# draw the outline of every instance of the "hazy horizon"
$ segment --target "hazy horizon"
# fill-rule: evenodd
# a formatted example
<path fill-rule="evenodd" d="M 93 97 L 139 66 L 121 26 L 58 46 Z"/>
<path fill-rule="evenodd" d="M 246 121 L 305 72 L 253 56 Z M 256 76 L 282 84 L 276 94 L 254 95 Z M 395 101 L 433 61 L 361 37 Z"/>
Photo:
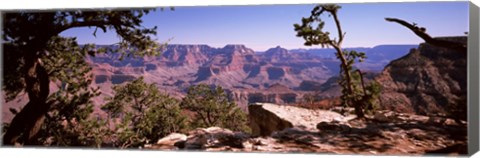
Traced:
<path fill-rule="evenodd" d="M 326 48 L 318 47 L 310 47 L 292 48 L 286 48 L 280 45 L 268 47 L 267 49 L 263 50 L 256 50 L 252 48 L 245 44 L 233 43 L 226 44 L 222 46 L 213 46 L 209 44 L 200 43 L 196 44 L 188 43 L 167 43 L 167 45 L 204 45 L 209 46 L 209 47 L 218 49 L 226 47 L 228 45 L 243 45 L 247 48 L 249 48 L 256 52 L 264 52 L 269 50 L 270 49 L 278 47 L 289 50 L 294 50 L 303 49 L 307 50 L 312 49 L 335 49 L 331 47 L 324 47 Z M 379 46 L 401 46 L 420 45 L 420 43 L 416 44 L 394 44 L 384 43 L 386 44 L 381 44 L 368 47 L 366 46 L 348 47 L 343 47 L 343 49 L 360 48 L 373 48 Z M 107 46 L 112 44 L 96 44 L 102 46 Z"/>

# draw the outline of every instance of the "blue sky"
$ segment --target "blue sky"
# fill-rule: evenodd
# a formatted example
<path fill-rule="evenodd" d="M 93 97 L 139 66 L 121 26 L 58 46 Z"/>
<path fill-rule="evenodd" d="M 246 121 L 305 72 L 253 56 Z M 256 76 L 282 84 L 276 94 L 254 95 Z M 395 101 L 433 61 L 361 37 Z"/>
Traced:
<path fill-rule="evenodd" d="M 167 9 L 163 11 L 158 10 L 144 17 L 144 27 L 158 26 L 158 33 L 157 38 L 159 42 L 165 42 L 169 39 L 171 44 L 205 44 L 215 47 L 222 47 L 227 44 L 243 44 L 257 51 L 264 51 L 270 47 L 281 46 L 289 49 L 300 48 L 313 48 L 303 46 L 303 39 L 296 37 L 293 28 L 293 23 L 299 23 L 302 17 L 309 16 L 314 5 L 299 4 L 301 5 L 268 5 L 234 6 L 208 6 L 176 7 L 174 11 Z M 343 7 L 339 11 L 339 16 L 343 30 L 347 32 L 344 42 L 344 47 L 370 47 L 382 44 L 417 44 L 423 41 L 409 30 L 398 24 L 384 21 L 384 17 L 393 17 L 416 23 L 420 26 L 427 28 L 427 33 L 433 36 L 452 36 L 463 35 L 468 29 L 468 2 L 431 2 L 391 3 L 363 3 L 339 4 Z M 97 32 L 97 37 L 92 36 L 93 29 L 81 28 L 66 31 L 61 35 L 68 36 L 76 36 L 80 43 L 112 44 L 118 41 L 117 36 L 111 32 L 103 33 Z M 332 18 L 325 16 L 326 25 L 325 29 L 331 32 L 332 36 L 336 36 Z"/>

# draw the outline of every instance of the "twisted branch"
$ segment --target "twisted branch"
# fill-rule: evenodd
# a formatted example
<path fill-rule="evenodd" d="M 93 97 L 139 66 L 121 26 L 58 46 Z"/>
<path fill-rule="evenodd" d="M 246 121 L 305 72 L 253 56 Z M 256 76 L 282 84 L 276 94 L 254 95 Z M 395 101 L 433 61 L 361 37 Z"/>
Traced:
<path fill-rule="evenodd" d="M 461 43 L 454 42 L 443 40 L 432 38 L 428 33 L 427 35 L 426 30 L 425 28 L 416 26 L 416 23 L 411 24 L 403 20 L 395 18 L 385 18 L 386 21 L 390 22 L 394 22 L 406 27 L 412 31 L 418 36 L 424 40 L 427 43 L 435 46 L 447 48 L 457 50 L 461 52 L 465 52 L 465 54 L 467 50 L 467 46 Z"/>

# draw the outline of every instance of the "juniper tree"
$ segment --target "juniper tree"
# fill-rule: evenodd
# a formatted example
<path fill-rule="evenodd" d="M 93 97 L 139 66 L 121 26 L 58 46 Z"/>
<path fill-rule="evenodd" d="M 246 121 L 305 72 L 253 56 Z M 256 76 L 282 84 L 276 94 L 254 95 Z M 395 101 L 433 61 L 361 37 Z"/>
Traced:
<path fill-rule="evenodd" d="M 59 90 L 47 98 L 47 102 L 51 107 L 50 111 L 45 116 L 45 123 L 39 127 L 39 135 L 30 141 L 32 144 L 55 145 L 69 146 L 70 145 L 78 145 L 80 144 L 78 127 L 79 121 L 87 118 L 92 111 L 92 106 L 90 98 L 99 95 L 97 89 L 88 87 L 93 79 L 88 74 L 91 69 L 84 60 L 85 54 L 83 54 L 80 47 L 74 44 L 74 38 L 64 38 L 56 36 L 48 43 L 48 50 L 49 58 L 42 58 L 43 65 L 51 80 Z M 15 109 L 10 110 L 14 115 L 19 112 Z M 61 47 L 64 45 L 71 45 L 71 47 Z M 72 53 L 63 53 L 67 51 Z"/>
<path fill-rule="evenodd" d="M 55 42 L 56 38 L 63 32 L 70 29 L 84 27 L 90 27 L 95 28 L 93 35 L 99 30 L 105 32 L 110 31 L 114 31 L 121 39 L 115 50 L 111 49 L 108 52 L 115 52 L 122 53 L 122 56 L 133 56 L 154 55 L 158 53 L 157 48 L 160 46 L 153 40 L 151 36 L 156 34 L 156 28 L 145 28 L 141 26 L 143 16 L 151 11 L 150 9 L 142 10 L 134 10 L 124 11 L 107 9 L 99 11 L 59 11 L 51 12 L 23 11 L 15 13 L 4 13 L 2 16 L 4 26 L 2 32 L 4 55 L 4 79 L 2 83 L 2 88 L 6 93 L 6 102 L 10 101 L 23 91 L 28 94 L 29 101 L 14 117 L 10 123 L 8 129 L 3 137 L 3 143 L 6 145 L 17 144 L 32 144 L 32 140 L 36 137 L 44 122 L 46 116 L 52 109 L 54 105 L 48 102 L 50 95 L 49 86 L 54 74 L 47 68 L 48 60 L 55 58 L 50 51 L 54 48 L 61 48 L 63 54 L 71 54 L 77 51 L 87 52 L 91 55 L 98 53 L 108 51 L 102 49 L 95 50 L 94 45 L 90 44 L 79 46 L 75 38 L 70 39 L 70 42 Z M 70 69 L 69 73 L 77 73 L 72 76 L 86 76 L 81 72 L 76 72 Z M 74 63 L 74 58 L 62 58 L 67 63 Z"/>
<path fill-rule="evenodd" d="M 173 132 L 178 132 L 186 128 L 186 117 L 182 116 L 180 112 L 179 101 L 167 95 L 161 93 L 155 85 L 156 84 L 148 84 L 143 81 L 143 76 L 137 79 L 124 85 L 115 86 L 114 89 L 115 96 L 106 99 L 109 100 L 101 109 L 105 111 L 108 115 L 108 125 L 111 122 L 121 122 L 105 135 L 114 140 L 112 144 L 116 147 L 124 148 L 135 147 L 154 141 Z"/>
<path fill-rule="evenodd" d="M 45 113 L 45 122 L 41 127 L 37 141 L 39 143 L 51 141 L 49 145 L 71 146 L 82 145 L 85 140 L 80 140 L 81 130 L 90 130 L 81 126 L 85 125 L 83 121 L 88 119 L 93 111 L 93 105 L 90 99 L 99 95 L 98 88 L 91 88 L 92 77 L 90 73 L 91 68 L 85 60 L 86 54 L 79 45 L 75 44 L 75 38 L 64 38 L 56 36 L 51 39 L 48 44 L 47 49 L 49 57 L 42 57 L 43 64 L 49 75 L 52 82 L 54 82 L 59 89 L 47 98 L 47 103 L 51 107 L 46 115 Z"/>
<path fill-rule="evenodd" d="M 190 127 L 195 128 L 201 127 L 204 128 L 215 126 L 230 129 L 230 130 L 248 132 L 249 130 L 247 123 L 247 116 L 234 102 L 229 100 L 225 91 L 222 87 L 218 86 L 214 87 L 204 84 L 200 84 L 189 87 L 187 92 L 187 96 L 182 100 L 181 105 L 182 108 L 191 111 L 196 114 L 191 118 L 191 122 Z"/>
<path fill-rule="evenodd" d="M 304 45 L 308 46 L 317 45 L 324 47 L 333 47 L 336 51 L 335 56 L 341 61 L 340 68 L 340 77 L 339 84 L 342 88 L 342 94 L 341 98 L 343 106 L 353 106 L 355 109 L 355 113 L 359 118 L 363 118 L 365 112 L 369 109 L 373 109 L 375 102 L 374 101 L 378 94 L 379 85 L 374 82 L 366 86 L 363 81 L 363 75 L 361 71 L 352 67 L 355 61 L 363 62 L 366 57 L 365 53 L 362 52 L 342 50 L 342 44 L 346 34 L 342 29 L 337 12 L 342 7 L 332 4 L 327 4 L 325 5 L 318 5 L 314 7 L 309 17 L 302 18 L 302 24 L 294 24 L 294 29 L 297 33 L 296 37 L 302 37 L 305 41 Z M 338 38 L 330 38 L 330 32 L 323 30 L 325 23 L 320 16 L 326 14 L 333 18 L 337 30 Z"/>

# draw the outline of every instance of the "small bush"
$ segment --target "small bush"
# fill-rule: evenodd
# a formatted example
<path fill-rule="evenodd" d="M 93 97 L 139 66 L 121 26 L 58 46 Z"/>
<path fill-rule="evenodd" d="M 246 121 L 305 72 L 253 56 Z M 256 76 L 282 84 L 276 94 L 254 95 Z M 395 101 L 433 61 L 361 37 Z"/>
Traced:
<path fill-rule="evenodd" d="M 186 118 L 181 115 L 181 110 L 179 106 L 179 101 L 167 95 L 161 94 L 157 87 L 153 84 L 148 84 L 143 81 L 143 77 L 142 77 L 124 85 L 114 87 L 115 96 L 107 99 L 110 101 L 101 108 L 108 114 L 108 124 L 114 121 L 109 120 L 120 120 L 120 124 L 116 124 L 115 128 L 106 134 L 115 139 L 111 143 L 116 147 L 125 148 L 141 146 L 146 143 L 154 141 L 171 133 L 181 131 L 186 128 Z"/>
<path fill-rule="evenodd" d="M 250 130 L 247 125 L 247 115 L 233 102 L 229 100 L 225 91 L 222 87 L 211 87 L 204 84 L 199 84 L 201 85 L 192 86 L 188 89 L 186 97 L 182 100 L 181 107 L 185 109 L 195 113 L 193 117 L 190 120 L 190 124 L 192 128 L 203 128 L 215 126 L 229 129 L 234 131 L 238 131 L 249 132 Z"/>

